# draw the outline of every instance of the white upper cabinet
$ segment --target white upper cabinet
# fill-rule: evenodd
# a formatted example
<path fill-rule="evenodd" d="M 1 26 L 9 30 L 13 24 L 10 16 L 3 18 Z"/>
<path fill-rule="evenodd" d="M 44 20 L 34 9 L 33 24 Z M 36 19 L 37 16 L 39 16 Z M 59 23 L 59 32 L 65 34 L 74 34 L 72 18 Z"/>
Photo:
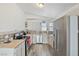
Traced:
<path fill-rule="evenodd" d="M 48 26 L 48 31 L 53 31 L 53 23 L 49 23 Z"/>
<path fill-rule="evenodd" d="M 44 20 L 42 23 L 41 21 L 41 31 L 47 31 L 47 24 Z"/>

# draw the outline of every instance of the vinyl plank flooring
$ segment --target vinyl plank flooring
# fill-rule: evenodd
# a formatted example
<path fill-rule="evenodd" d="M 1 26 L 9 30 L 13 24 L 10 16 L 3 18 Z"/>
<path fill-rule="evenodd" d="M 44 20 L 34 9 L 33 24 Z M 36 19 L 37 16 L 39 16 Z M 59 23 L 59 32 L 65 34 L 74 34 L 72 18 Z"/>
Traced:
<path fill-rule="evenodd" d="M 29 48 L 28 52 L 28 56 L 55 56 L 55 50 L 50 46 L 46 44 L 34 44 Z"/>

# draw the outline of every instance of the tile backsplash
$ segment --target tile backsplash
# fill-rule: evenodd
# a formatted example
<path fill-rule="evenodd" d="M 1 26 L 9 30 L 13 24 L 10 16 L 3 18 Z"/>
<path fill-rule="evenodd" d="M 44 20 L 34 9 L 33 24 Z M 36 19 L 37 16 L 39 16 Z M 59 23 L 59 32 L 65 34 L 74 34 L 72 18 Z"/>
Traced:
<path fill-rule="evenodd" d="M 15 32 L 0 32 L 0 42 L 3 40 L 5 40 L 5 36 L 8 35 L 10 40 L 11 37 L 12 39 Z"/>

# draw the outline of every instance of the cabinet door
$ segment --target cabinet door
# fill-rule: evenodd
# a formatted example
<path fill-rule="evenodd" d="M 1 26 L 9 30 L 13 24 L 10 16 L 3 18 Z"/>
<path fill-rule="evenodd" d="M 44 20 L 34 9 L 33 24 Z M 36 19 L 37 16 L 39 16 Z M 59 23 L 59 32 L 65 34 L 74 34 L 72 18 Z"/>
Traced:
<path fill-rule="evenodd" d="M 36 38 L 37 42 L 35 43 L 40 43 L 40 39 L 39 41 L 40 37 L 38 33 L 36 36 Z"/>
<path fill-rule="evenodd" d="M 21 49 L 21 45 L 19 45 L 15 50 L 15 55 L 17 56 L 21 56 L 21 51 L 22 53 Z"/>
<path fill-rule="evenodd" d="M 0 56 L 14 56 L 14 49 L 12 48 L 0 48 Z"/>
<path fill-rule="evenodd" d="M 48 36 L 45 32 L 45 35 L 43 32 L 42 36 L 43 34 L 43 42 L 41 42 L 46 44 L 48 39 L 47 35 Z"/>
<path fill-rule="evenodd" d="M 22 49 L 21 53 L 22 51 L 22 56 L 25 56 L 25 42 L 23 42 L 21 46 L 21 51 Z"/>
<path fill-rule="evenodd" d="M 33 34 L 33 37 L 32 40 L 33 38 L 32 43 L 33 44 L 37 43 L 36 34 Z"/>

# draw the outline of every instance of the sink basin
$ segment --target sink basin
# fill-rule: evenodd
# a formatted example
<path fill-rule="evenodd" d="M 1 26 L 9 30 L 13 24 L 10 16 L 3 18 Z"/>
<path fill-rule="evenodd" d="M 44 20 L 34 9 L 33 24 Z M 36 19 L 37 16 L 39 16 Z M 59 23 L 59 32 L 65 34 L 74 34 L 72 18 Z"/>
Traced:
<path fill-rule="evenodd" d="M 3 42 L 6 43 L 11 43 L 11 41 L 6 41 L 8 42 Z"/>
<path fill-rule="evenodd" d="M 12 41 L 9 41 L 5 42 L 0 42 L 0 44 L 12 43 L 10 42 Z"/>

